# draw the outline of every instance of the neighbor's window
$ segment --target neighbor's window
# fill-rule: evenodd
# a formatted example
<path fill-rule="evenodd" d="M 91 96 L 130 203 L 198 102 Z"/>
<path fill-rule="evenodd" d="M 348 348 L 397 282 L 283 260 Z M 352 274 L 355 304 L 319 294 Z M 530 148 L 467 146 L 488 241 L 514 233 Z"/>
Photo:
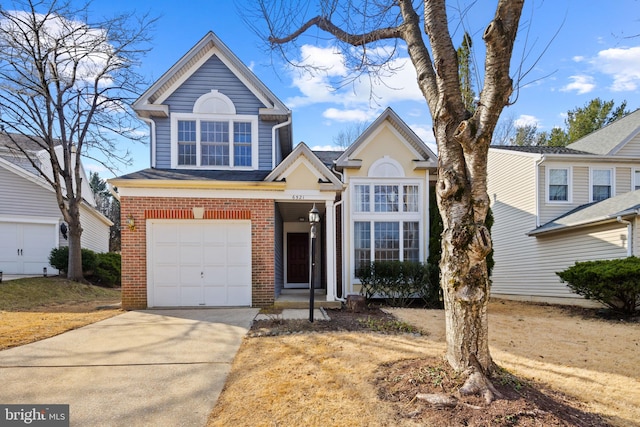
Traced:
<path fill-rule="evenodd" d="M 354 212 L 370 212 L 370 185 L 354 185 Z"/>
<path fill-rule="evenodd" d="M 548 187 L 549 201 L 569 201 L 569 169 L 550 169 L 548 175 L 549 183 Z"/>
<path fill-rule="evenodd" d="M 398 205 L 399 193 L 398 195 L 399 190 L 397 185 L 374 185 L 374 200 L 375 212 L 398 212 L 399 208 Z"/>
<path fill-rule="evenodd" d="M 640 190 L 640 169 L 635 169 L 633 178 L 634 180 L 634 190 Z"/>
<path fill-rule="evenodd" d="M 196 165 L 196 121 L 182 121 L 182 120 L 178 122 L 178 163 L 182 165 Z"/>
<path fill-rule="evenodd" d="M 203 121 L 200 123 L 201 129 L 200 135 L 201 151 L 201 165 L 208 165 L 225 166 L 229 165 L 229 123 L 216 121 Z"/>
<path fill-rule="evenodd" d="M 592 169 L 592 201 L 601 201 L 611 197 L 612 193 L 612 169 Z"/>

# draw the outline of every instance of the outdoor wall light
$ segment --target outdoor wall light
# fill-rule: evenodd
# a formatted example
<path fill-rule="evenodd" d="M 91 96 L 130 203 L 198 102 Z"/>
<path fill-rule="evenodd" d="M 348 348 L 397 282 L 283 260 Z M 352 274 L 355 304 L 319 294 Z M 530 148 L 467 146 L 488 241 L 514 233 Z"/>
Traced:
<path fill-rule="evenodd" d="M 0 284 L 2 282 L 3 274 L 3 273 L 4 272 L 0 271 Z"/>
<path fill-rule="evenodd" d="M 67 226 L 63 221 L 60 225 L 60 232 L 65 240 L 69 239 L 68 238 L 67 234 L 68 230 L 68 228 Z"/>
<path fill-rule="evenodd" d="M 43 267 L 43 276 L 46 277 L 48 276 L 47 267 Z"/>
<path fill-rule="evenodd" d="M 320 221 L 320 214 L 315 204 L 315 202 L 308 215 L 311 228 L 310 227 L 311 241 L 311 263 L 310 286 L 309 320 L 312 324 L 314 320 L 313 318 L 314 310 L 314 293 L 315 261 L 315 245 L 317 230 L 316 231 L 317 225 Z"/>
<path fill-rule="evenodd" d="M 131 214 L 127 217 L 126 224 L 129 229 L 129 230 L 134 231 L 135 229 L 135 221 L 132 215 Z"/>

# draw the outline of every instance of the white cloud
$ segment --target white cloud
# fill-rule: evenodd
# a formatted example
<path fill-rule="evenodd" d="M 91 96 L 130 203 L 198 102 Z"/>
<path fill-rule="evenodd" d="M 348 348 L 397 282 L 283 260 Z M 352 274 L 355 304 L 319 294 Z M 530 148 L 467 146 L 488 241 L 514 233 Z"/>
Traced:
<path fill-rule="evenodd" d="M 370 110 L 362 109 L 345 109 L 329 108 L 322 113 L 325 118 L 340 122 L 366 122 L 376 117 L 379 113 L 378 111 L 369 109 Z"/>
<path fill-rule="evenodd" d="M 585 57 L 583 56 L 575 56 L 572 58 L 574 62 L 583 62 L 585 59 Z"/>
<path fill-rule="evenodd" d="M 297 69 L 292 72 L 292 86 L 298 89 L 300 95 L 289 98 L 284 102 L 293 109 L 308 105 L 322 103 L 330 103 L 340 105 L 346 108 L 363 108 L 370 105 L 385 106 L 397 101 L 425 101 L 417 85 L 415 70 L 407 56 L 397 57 L 391 60 L 378 76 L 372 77 L 366 74 L 358 76 L 350 75 L 343 54 L 334 48 L 324 48 L 313 46 L 303 45 L 300 54 L 301 59 L 296 65 L 314 68 L 312 69 Z"/>
<path fill-rule="evenodd" d="M 433 150 L 432 144 L 435 148 L 436 143 L 434 134 L 431 126 L 429 126 L 422 124 L 412 124 L 408 126 L 416 133 L 416 134 L 425 144 L 429 145 L 432 150 Z"/>
<path fill-rule="evenodd" d="M 311 146 L 311 150 L 316 151 L 340 151 L 341 149 L 340 147 L 333 145 L 325 145 L 319 146 L 321 145 L 316 145 L 312 147 Z"/>
<path fill-rule="evenodd" d="M 583 94 L 591 92 L 596 86 L 593 77 L 585 75 L 574 75 L 569 78 L 573 81 L 559 90 L 566 92 L 575 91 L 579 94 Z"/>
<path fill-rule="evenodd" d="M 516 119 L 514 120 L 514 124 L 516 127 L 533 126 L 539 126 L 540 121 L 539 120 L 539 119 L 534 116 L 528 115 L 521 115 Z"/>
<path fill-rule="evenodd" d="M 632 91 L 637 89 L 640 84 L 640 46 L 629 48 L 613 48 L 600 51 L 597 56 L 592 62 L 596 69 L 605 74 L 610 75 L 613 79 L 611 86 L 611 90 L 616 91 Z"/>
<path fill-rule="evenodd" d="M 106 172 L 112 172 L 104 166 L 100 164 L 94 163 L 84 163 L 83 165 L 86 171 L 88 172 L 92 172 L 100 174 L 104 174 Z"/>

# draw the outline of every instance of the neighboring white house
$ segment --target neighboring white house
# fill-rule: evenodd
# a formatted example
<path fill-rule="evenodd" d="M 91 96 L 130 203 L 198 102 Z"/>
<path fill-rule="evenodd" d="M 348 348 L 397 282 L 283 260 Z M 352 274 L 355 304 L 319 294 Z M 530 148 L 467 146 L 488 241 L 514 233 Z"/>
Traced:
<path fill-rule="evenodd" d="M 50 274 L 58 272 L 49 265 L 48 259 L 51 249 L 67 245 L 67 241 L 62 231 L 66 225 L 59 209 L 54 191 L 23 154 L 8 143 L 8 136 L 0 133 L 0 270 L 5 274 L 42 274 L 45 267 Z M 109 252 L 109 230 L 112 222 L 95 209 L 95 199 L 84 171 L 82 168 L 82 190 L 84 202 L 81 206 L 80 218 L 84 230 L 81 238 L 82 247 L 98 252 Z M 43 167 L 49 162 L 48 154 L 27 139 L 18 135 L 13 135 L 21 144 L 34 154 L 30 157 L 38 160 Z"/>
<path fill-rule="evenodd" d="M 488 166 L 488 192 L 495 221 L 492 229 L 495 265 L 492 277 L 492 295 L 509 298 L 573 303 L 582 298 L 571 292 L 555 273 L 563 270 L 579 261 L 621 258 L 639 254 L 640 164 L 640 109 L 615 122 L 565 147 L 536 147 L 492 146 L 489 151 Z"/>

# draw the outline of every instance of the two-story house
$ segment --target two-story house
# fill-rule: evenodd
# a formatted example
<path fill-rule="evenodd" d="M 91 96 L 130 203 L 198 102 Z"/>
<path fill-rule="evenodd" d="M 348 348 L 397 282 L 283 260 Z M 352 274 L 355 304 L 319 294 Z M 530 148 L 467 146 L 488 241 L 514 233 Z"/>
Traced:
<path fill-rule="evenodd" d="M 51 180 L 53 175 L 48 151 L 24 135 L 0 133 L 0 201 L 0 271 L 8 275 L 26 275 L 43 274 L 46 267 L 48 274 L 57 274 L 57 270 L 49 265 L 49 256 L 52 249 L 68 245 L 67 226 L 61 214 L 53 188 L 33 165 L 29 159 L 33 160 Z M 98 252 L 109 252 L 109 232 L 112 222 L 96 209 L 96 202 L 83 167 L 81 165 L 82 188 L 83 202 L 80 207 L 80 218 L 83 229 L 81 240 L 82 247 Z M 29 154 L 29 158 L 14 145 L 18 144 Z"/>
<path fill-rule="evenodd" d="M 436 156 L 391 109 L 387 109 L 346 152 L 313 152 L 304 143 L 294 144 L 291 111 L 254 75 L 212 31 L 183 56 L 132 105 L 139 117 L 149 124 L 151 164 L 149 168 L 110 180 L 120 192 L 122 223 L 122 299 L 124 308 L 211 306 L 268 306 L 285 289 L 310 287 L 310 229 L 307 215 L 315 204 L 321 215 L 317 243 L 315 284 L 332 302 L 358 290 L 354 273 L 357 263 L 386 259 L 426 261 L 428 254 L 428 194 L 435 178 Z"/>
<path fill-rule="evenodd" d="M 570 267 L 577 261 L 621 258 L 639 254 L 640 237 L 638 232 L 640 205 L 640 156 L 640 109 L 615 122 L 565 147 L 536 147 L 492 146 L 489 151 L 488 168 L 488 191 L 495 220 L 492 230 L 495 264 L 492 279 L 492 296 L 558 302 L 576 302 L 583 299 L 571 292 L 555 273 Z"/>

